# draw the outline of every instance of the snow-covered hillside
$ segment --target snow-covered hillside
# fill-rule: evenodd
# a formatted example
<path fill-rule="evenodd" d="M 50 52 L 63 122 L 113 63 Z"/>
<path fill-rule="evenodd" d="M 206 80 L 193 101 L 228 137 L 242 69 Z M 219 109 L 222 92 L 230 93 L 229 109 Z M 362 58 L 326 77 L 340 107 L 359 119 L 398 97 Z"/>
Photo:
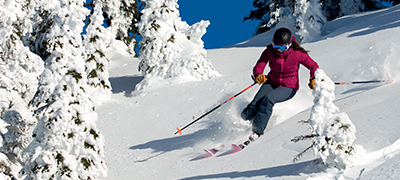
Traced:
<path fill-rule="evenodd" d="M 254 65 L 266 45 L 271 42 L 273 30 L 252 38 L 245 42 L 225 48 L 207 50 L 208 55 L 214 66 L 222 76 L 211 80 L 173 84 L 136 93 L 133 87 L 143 79 L 137 69 L 138 59 L 131 59 L 119 48 L 109 50 L 107 54 L 111 57 L 110 78 L 113 89 L 112 99 L 96 109 L 99 115 L 98 127 L 105 138 L 108 180 L 133 179 L 306 179 L 400 179 L 400 173 L 400 113 L 399 109 L 400 95 L 400 50 L 400 5 L 386 9 L 343 17 L 327 24 L 323 27 L 321 37 L 310 43 L 301 44 L 305 49 L 310 50 L 310 55 L 334 82 L 348 81 L 371 80 L 393 78 L 393 84 L 379 83 L 372 84 L 336 86 L 334 103 L 341 111 L 346 113 L 357 129 L 355 145 L 362 149 L 352 158 L 353 166 L 341 172 L 315 165 L 315 157 L 313 152 L 309 152 L 299 161 L 292 163 L 292 158 L 312 144 L 310 140 L 294 143 L 289 141 L 296 136 L 310 134 L 309 125 L 302 125 L 297 121 L 309 119 L 313 100 L 312 91 L 307 87 L 308 79 L 308 70 L 303 67 L 300 71 L 300 89 L 293 100 L 276 105 L 265 135 L 253 143 L 242 152 L 235 154 L 227 155 L 231 144 L 243 141 L 250 133 L 250 125 L 241 119 L 239 114 L 256 93 L 259 86 L 255 86 L 190 127 L 184 130 L 182 135 L 174 135 L 176 128 L 180 128 L 253 83 L 250 77 Z M 211 158 L 206 158 L 203 149 L 224 145 L 224 151 Z"/>

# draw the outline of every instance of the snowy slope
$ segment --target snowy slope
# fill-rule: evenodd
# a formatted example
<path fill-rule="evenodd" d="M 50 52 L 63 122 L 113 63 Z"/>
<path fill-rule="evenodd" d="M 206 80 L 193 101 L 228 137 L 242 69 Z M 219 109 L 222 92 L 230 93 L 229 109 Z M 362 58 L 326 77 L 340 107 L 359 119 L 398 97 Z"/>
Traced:
<path fill-rule="evenodd" d="M 205 153 L 202 149 L 225 144 L 225 150 L 229 150 L 230 143 L 240 142 L 248 135 L 250 128 L 249 124 L 240 119 L 239 114 L 256 93 L 259 86 L 254 87 L 187 129 L 183 130 L 183 135 L 174 135 L 177 127 L 182 127 L 233 95 L 252 84 L 250 76 L 252 68 L 267 43 L 271 41 L 273 31 L 254 37 L 243 43 L 224 48 L 208 50 L 208 55 L 214 66 L 222 76 L 212 80 L 174 84 L 142 92 L 135 92 L 134 87 L 143 78 L 137 71 L 138 60 L 130 58 L 123 53 L 122 46 L 107 52 L 111 58 L 110 80 L 113 88 L 112 99 L 96 109 L 99 115 L 98 126 L 106 140 L 106 157 L 109 170 L 107 180 L 128 179 L 308 179 L 337 179 L 344 177 L 351 179 L 398 179 L 400 159 L 400 120 L 399 115 L 400 89 L 400 42 L 400 5 L 383 10 L 347 16 L 328 23 L 324 26 L 321 38 L 310 43 L 302 44 L 305 49 L 310 50 L 310 55 L 334 82 L 382 79 L 390 77 L 395 81 L 391 84 L 374 84 L 337 86 L 335 92 L 336 96 L 335 105 L 343 112 L 347 113 L 357 129 L 355 144 L 363 148 L 365 152 L 359 152 L 354 158 L 354 166 L 341 173 L 331 169 L 325 170 L 314 164 L 314 152 L 309 152 L 298 162 L 292 163 L 293 157 L 310 145 L 311 141 L 293 143 L 289 140 L 296 136 L 310 134 L 309 125 L 298 124 L 298 120 L 308 120 L 313 102 L 312 91 L 308 89 L 308 71 L 302 67 L 300 71 L 300 90 L 292 100 L 275 106 L 273 115 L 265 135 L 248 147 L 243 152 L 231 155 L 222 152 L 215 157 L 203 159 Z"/>

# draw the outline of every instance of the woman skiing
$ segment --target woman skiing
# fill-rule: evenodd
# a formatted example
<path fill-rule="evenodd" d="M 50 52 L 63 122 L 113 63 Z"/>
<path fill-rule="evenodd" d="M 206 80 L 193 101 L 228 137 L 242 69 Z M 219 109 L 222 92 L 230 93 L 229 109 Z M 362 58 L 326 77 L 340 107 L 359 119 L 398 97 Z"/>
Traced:
<path fill-rule="evenodd" d="M 310 70 L 310 83 L 308 84 L 311 89 L 314 89 L 314 73 L 319 67 L 315 61 L 311 59 L 306 50 L 299 45 L 289 29 L 281 28 L 275 31 L 272 41 L 272 44 L 269 44 L 263 52 L 253 69 L 253 75 L 257 83 L 262 85 L 254 98 L 241 113 L 243 119 L 253 121 L 253 133 L 249 139 L 253 141 L 263 134 L 272 113 L 273 107 L 275 103 L 283 102 L 293 98 L 299 88 L 298 77 L 299 65 L 301 64 Z M 269 74 L 264 76 L 263 72 L 267 64 L 269 64 L 270 70 Z"/>

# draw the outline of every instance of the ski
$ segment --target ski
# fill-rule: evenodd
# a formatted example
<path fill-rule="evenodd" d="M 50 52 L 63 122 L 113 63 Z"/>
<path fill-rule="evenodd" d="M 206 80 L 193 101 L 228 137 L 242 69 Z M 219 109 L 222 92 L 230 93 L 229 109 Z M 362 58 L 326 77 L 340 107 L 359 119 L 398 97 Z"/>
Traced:
<path fill-rule="evenodd" d="M 247 140 L 246 141 L 242 143 L 237 145 L 238 144 L 232 144 L 232 148 L 237 149 L 239 151 L 241 151 L 246 147 L 253 141 L 249 139 Z"/>
<path fill-rule="evenodd" d="M 254 133 L 253 135 L 249 136 L 247 140 L 240 144 L 231 144 L 231 150 L 229 150 L 218 156 L 223 156 L 240 152 L 251 143 L 251 142 L 256 140 L 257 138 L 258 140 L 259 135 L 255 136 L 254 137 Z M 216 154 L 222 150 L 223 150 L 224 145 L 219 145 L 221 146 L 209 149 L 202 149 L 207 153 L 207 157 L 211 157 L 216 155 Z"/>
<path fill-rule="evenodd" d="M 213 148 L 211 149 L 204 149 L 204 151 L 206 151 L 209 155 L 214 156 L 219 150 L 220 149 Z"/>
<path fill-rule="evenodd" d="M 218 152 L 222 150 L 224 148 L 224 144 L 221 144 L 213 148 L 209 149 L 205 149 L 203 150 L 209 154 L 207 155 L 213 156 Z"/>
<path fill-rule="evenodd" d="M 232 144 L 232 148 L 237 150 L 240 151 L 241 151 L 246 147 L 253 141 L 254 141 L 259 138 L 259 137 L 258 133 L 256 136 L 255 132 L 253 135 L 249 136 L 249 138 L 245 141 L 243 143 L 236 145 L 238 144 Z"/>

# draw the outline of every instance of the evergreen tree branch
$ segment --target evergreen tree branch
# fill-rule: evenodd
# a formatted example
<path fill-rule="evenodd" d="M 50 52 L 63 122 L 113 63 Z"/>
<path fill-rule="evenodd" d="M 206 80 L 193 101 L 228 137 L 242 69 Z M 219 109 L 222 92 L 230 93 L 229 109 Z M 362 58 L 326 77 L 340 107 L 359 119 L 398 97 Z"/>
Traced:
<path fill-rule="evenodd" d="M 300 135 L 302 136 L 297 136 L 290 141 L 294 142 L 297 143 L 297 142 L 302 140 L 309 139 L 319 136 L 319 134 L 312 134 L 308 135 L 304 135 L 306 136 Z"/>
<path fill-rule="evenodd" d="M 316 142 L 312 142 L 314 143 L 308 147 L 303 151 L 294 157 L 293 162 L 294 163 L 302 158 L 303 155 L 310 150 L 310 149 L 316 145 Z"/>

